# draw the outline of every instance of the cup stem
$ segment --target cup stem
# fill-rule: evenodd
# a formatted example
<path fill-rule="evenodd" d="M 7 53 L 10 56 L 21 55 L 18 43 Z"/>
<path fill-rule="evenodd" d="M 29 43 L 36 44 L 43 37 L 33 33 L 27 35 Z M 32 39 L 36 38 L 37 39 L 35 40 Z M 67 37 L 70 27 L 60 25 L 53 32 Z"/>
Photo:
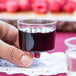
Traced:
<path fill-rule="evenodd" d="M 40 58 L 40 54 L 41 53 L 37 52 L 33 54 L 33 57 L 36 58 Z"/>

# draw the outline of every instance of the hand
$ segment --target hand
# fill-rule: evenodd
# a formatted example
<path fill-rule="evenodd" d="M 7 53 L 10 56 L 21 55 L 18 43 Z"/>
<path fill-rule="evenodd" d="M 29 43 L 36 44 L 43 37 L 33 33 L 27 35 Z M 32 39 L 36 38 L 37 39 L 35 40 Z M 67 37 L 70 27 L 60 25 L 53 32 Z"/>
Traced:
<path fill-rule="evenodd" d="M 2 21 L 0 21 L 0 57 L 6 60 L 7 60 L 12 63 L 18 65 L 16 66 L 25 67 L 29 67 L 32 63 L 32 54 L 28 52 L 24 52 L 16 47 L 18 47 L 18 30 L 13 26 Z"/>

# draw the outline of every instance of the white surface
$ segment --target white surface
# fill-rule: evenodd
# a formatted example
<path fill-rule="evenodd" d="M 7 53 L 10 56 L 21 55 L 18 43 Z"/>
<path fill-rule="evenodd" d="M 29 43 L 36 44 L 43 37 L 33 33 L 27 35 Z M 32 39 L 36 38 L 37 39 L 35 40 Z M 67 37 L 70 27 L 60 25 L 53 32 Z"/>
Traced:
<path fill-rule="evenodd" d="M 43 19 L 41 18 L 46 19 L 56 19 L 58 21 L 65 21 L 76 22 L 76 10 L 73 14 L 65 13 L 57 13 L 53 14 L 49 12 L 46 14 L 37 14 L 33 12 L 27 12 L 13 13 L 6 13 L 4 12 L 0 13 L 0 19 L 5 19 L 14 20 L 23 18 L 24 19 L 35 18 L 37 18 L 41 19 L 39 18 Z"/>
<path fill-rule="evenodd" d="M 46 62 L 48 63 L 49 62 L 50 64 L 51 65 L 46 65 L 42 63 L 37 62 L 37 61 L 29 68 L 21 68 L 17 67 L 14 65 L 6 61 L 1 59 L 0 62 L 0 72 L 5 72 L 9 74 L 20 73 L 22 73 L 28 75 L 34 75 L 32 76 L 37 75 L 54 75 L 60 73 L 66 73 L 67 71 L 66 58 L 65 54 L 62 52 L 56 52 L 58 53 L 53 53 L 48 56 L 49 57 L 50 57 L 49 61 L 48 60 L 47 58 L 43 58 L 48 61 Z M 44 55 L 41 56 L 44 57 Z M 37 65 L 38 64 L 40 65 Z"/>

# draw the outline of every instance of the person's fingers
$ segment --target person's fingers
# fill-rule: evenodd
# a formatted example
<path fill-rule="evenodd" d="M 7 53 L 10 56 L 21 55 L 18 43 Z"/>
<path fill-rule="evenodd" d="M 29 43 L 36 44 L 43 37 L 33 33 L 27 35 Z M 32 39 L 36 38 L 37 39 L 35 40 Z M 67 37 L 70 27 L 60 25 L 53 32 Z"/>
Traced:
<path fill-rule="evenodd" d="M 0 57 L 6 60 L 7 60 L 12 63 L 18 65 L 16 66 L 25 67 L 29 67 L 32 63 L 32 57 L 30 53 L 24 52 L 19 49 L 18 49 L 15 47 L 11 46 L 7 44 L 1 40 L 0 41 Z"/>
<path fill-rule="evenodd" d="M 15 43 L 17 47 L 18 45 L 18 30 L 13 26 L 9 24 L 2 21 L 0 21 L 0 39 L 1 39 L 8 42 L 9 43 L 10 42 L 11 43 Z"/>
<path fill-rule="evenodd" d="M 32 58 L 33 58 L 33 54 L 29 52 L 24 51 L 24 53 Z"/>

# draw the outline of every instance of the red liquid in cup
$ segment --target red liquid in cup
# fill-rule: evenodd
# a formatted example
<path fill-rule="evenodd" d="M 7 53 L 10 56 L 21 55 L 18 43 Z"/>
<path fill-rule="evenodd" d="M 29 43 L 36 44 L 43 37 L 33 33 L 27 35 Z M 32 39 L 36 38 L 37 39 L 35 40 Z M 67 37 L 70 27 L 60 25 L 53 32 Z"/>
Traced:
<path fill-rule="evenodd" d="M 54 49 L 55 39 L 55 30 L 45 33 L 47 32 L 44 33 L 40 32 L 35 33 L 31 33 L 21 30 L 19 30 L 19 41 L 20 49 L 33 52 L 40 52 L 49 51 Z"/>

